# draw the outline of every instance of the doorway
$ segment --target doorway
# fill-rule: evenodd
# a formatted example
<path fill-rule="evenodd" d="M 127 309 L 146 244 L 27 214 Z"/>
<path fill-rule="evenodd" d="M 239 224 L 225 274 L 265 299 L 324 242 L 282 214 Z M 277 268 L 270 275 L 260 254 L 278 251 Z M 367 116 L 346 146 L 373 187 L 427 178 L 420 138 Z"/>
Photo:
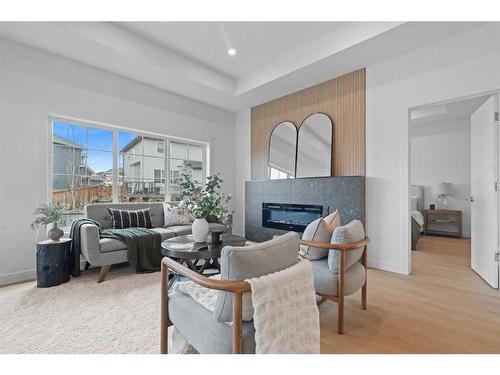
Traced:
<path fill-rule="evenodd" d="M 410 258 L 416 267 L 419 260 L 427 256 L 446 258 L 455 256 L 455 261 L 462 262 L 472 269 L 491 287 L 498 289 L 499 283 L 499 265 L 496 259 L 499 246 L 499 142 L 498 119 L 498 93 L 491 93 L 458 100 L 452 100 L 410 109 L 409 129 L 410 159 L 410 213 L 411 243 Z"/>

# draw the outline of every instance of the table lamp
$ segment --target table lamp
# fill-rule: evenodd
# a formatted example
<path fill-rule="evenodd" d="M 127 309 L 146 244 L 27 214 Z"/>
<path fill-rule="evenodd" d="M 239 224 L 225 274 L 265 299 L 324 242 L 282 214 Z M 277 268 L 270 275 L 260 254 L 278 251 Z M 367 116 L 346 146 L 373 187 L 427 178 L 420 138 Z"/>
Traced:
<path fill-rule="evenodd" d="M 451 195 L 452 189 L 452 184 L 447 182 L 441 182 L 440 184 L 436 185 L 435 190 L 435 192 L 437 196 L 436 203 L 437 209 L 447 209 L 447 201 L 446 197 L 450 195 Z"/>

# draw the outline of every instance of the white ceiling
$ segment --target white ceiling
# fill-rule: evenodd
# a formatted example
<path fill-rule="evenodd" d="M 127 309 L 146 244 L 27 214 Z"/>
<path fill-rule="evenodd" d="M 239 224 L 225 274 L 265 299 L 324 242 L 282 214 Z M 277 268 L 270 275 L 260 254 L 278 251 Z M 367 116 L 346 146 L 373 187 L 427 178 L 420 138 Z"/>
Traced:
<path fill-rule="evenodd" d="M 210 23 L 204 22 L 117 23 L 109 22 L 0 22 L 0 37 L 33 47 L 179 95 L 233 112 L 253 106 L 393 57 L 484 25 L 480 22 L 325 22 L 319 23 L 285 22 Z M 228 45 L 237 48 L 237 55 L 231 58 L 227 53 Z"/>
<path fill-rule="evenodd" d="M 238 78 L 261 69 L 271 61 L 275 61 L 292 49 L 299 48 L 305 46 L 326 33 L 338 29 L 346 23 L 340 22 L 124 22 L 117 25 L 134 32 L 159 44 L 224 74 L 232 78 Z M 234 56 L 229 56 L 226 51 L 230 48 L 235 48 L 238 53 Z"/>
<path fill-rule="evenodd" d="M 437 124 L 440 122 L 461 117 L 469 116 L 477 110 L 491 95 L 484 95 L 450 102 L 432 105 L 413 109 L 410 114 L 411 122 L 409 123 L 413 126 L 419 126 L 432 123 Z"/>

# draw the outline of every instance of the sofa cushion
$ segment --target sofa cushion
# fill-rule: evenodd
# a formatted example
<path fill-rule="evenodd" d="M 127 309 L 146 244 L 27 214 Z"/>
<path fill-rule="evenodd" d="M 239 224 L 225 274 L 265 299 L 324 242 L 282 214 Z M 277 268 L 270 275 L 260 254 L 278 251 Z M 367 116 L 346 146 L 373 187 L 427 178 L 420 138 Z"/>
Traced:
<path fill-rule="evenodd" d="M 148 208 L 150 208 L 150 212 L 152 227 L 163 227 L 164 223 L 163 214 L 163 206 L 162 202 L 146 202 L 144 203 L 103 203 L 89 204 L 84 206 L 84 216 L 98 222 L 102 229 L 107 229 L 112 228 L 111 219 L 109 214 L 107 208 L 130 210 L 138 210 Z"/>
<path fill-rule="evenodd" d="M 121 241 L 115 239 L 107 238 L 101 238 L 99 241 L 100 245 L 100 249 L 101 253 L 116 251 L 123 250 L 127 250 L 126 244 Z M 151 228 L 151 230 L 160 233 L 162 241 L 172 238 L 176 236 L 175 232 L 167 228 Z"/>
<path fill-rule="evenodd" d="M 243 247 L 237 247 L 227 246 L 222 249 L 221 256 L 221 280 L 244 280 L 268 274 L 282 270 L 291 266 L 298 262 L 299 245 L 299 239 L 297 234 L 293 232 L 289 232 L 283 235 L 262 243 Z M 220 322 L 227 322 L 232 321 L 232 293 L 219 292 L 214 310 L 214 317 Z"/>
<path fill-rule="evenodd" d="M 354 242 L 363 240 L 365 236 L 365 232 L 362 223 L 358 220 L 353 220 L 348 224 L 343 226 L 337 227 L 333 233 L 330 243 L 339 244 Z M 364 246 L 353 250 L 346 251 L 345 268 L 348 269 L 360 259 L 363 253 Z M 340 261 L 340 251 L 336 250 L 330 250 L 328 257 L 328 263 L 331 272 L 338 273 L 338 269 Z"/>
<path fill-rule="evenodd" d="M 329 268 L 327 259 L 320 259 L 322 260 L 312 261 L 314 277 L 314 287 L 317 294 L 336 296 L 338 295 L 338 273 L 332 273 Z M 366 271 L 364 267 L 361 263 L 357 262 L 347 270 L 344 275 L 344 295 L 347 296 L 353 294 L 364 285 L 366 278 Z"/>
<path fill-rule="evenodd" d="M 188 225 L 183 225 L 171 226 L 164 229 L 167 229 L 175 233 L 175 237 L 176 236 L 188 235 L 192 233 L 192 225 L 190 224 Z"/>
<path fill-rule="evenodd" d="M 126 250 L 127 248 L 126 244 L 116 239 L 106 238 L 101 238 L 99 241 L 101 253 L 117 251 L 122 250 Z"/>
<path fill-rule="evenodd" d="M 176 235 L 175 231 L 174 231 L 169 228 L 151 228 L 151 230 L 161 234 L 161 240 L 164 241 L 171 238 L 175 237 Z"/>
<path fill-rule="evenodd" d="M 318 218 L 309 224 L 303 232 L 302 239 L 308 241 L 325 242 L 329 242 L 331 238 L 332 234 L 330 224 L 326 222 L 323 218 Z M 328 249 L 323 249 L 304 245 L 300 245 L 300 254 L 305 258 L 309 260 L 316 260 L 324 258 L 328 256 Z"/>

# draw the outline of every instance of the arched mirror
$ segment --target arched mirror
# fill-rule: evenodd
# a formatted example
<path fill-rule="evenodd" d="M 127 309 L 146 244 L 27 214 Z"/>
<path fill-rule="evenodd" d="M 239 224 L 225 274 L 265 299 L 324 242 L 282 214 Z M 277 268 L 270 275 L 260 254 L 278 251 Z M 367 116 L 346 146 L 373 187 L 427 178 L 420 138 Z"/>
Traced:
<path fill-rule="evenodd" d="M 305 119 L 299 129 L 298 138 L 296 176 L 297 178 L 304 177 L 310 177 L 331 176 L 333 137 L 333 125 L 331 119 L 326 115 L 322 113 L 315 113 Z"/>
<path fill-rule="evenodd" d="M 268 166 L 268 179 L 280 179 L 295 178 L 295 173 L 296 145 L 297 139 L 297 131 L 296 127 L 293 123 L 286 121 L 279 124 L 274 128 L 270 138 Z"/>

